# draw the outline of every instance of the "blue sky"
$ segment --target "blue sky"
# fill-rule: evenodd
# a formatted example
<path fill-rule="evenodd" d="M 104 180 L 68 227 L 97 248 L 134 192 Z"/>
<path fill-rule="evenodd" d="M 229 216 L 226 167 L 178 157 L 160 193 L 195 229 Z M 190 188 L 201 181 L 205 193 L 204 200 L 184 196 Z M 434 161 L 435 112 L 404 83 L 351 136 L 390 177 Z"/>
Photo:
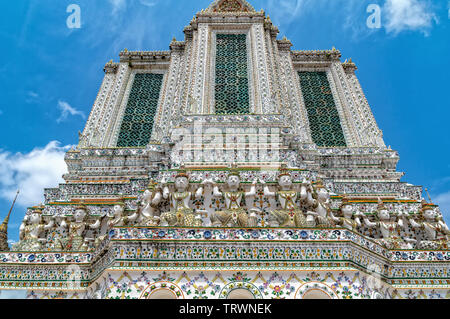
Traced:
<path fill-rule="evenodd" d="M 1 48 L 0 81 L 2 96 L 0 105 L 0 219 L 6 215 L 17 187 L 22 191 L 10 224 L 10 240 L 17 240 L 19 227 L 27 206 L 41 202 L 44 187 L 56 187 L 65 169 L 63 157 L 69 146 L 78 143 L 78 131 L 82 131 L 103 78 L 102 67 L 111 59 L 117 61 L 119 52 L 125 48 L 132 50 L 167 50 L 172 38 L 183 39 L 182 29 L 192 18 L 195 13 L 208 6 L 212 0 L 183 1 L 179 0 L 17 0 L 3 2 L 0 14 L 0 44 Z M 400 152 L 399 170 L 407 173 L 403 181 L 429 187 L 433 201 L 440 203 L 450 222 L 450 157 L 449 126 L 450 106 L 448 94 L 450 38 L 450 1 L 402 0 L 252 0 L 251 4 L 258 10 L 263 7 L 280 30 L 280 38 L 285 35 L 294 43 L 294 49 L 329 49 L 334 46 L 342 51 L 343 59 L 351 57 L 359 68 L 357 74 L 387 143 Z M 81 29 L 69 29 L 65 23 L 69 15 L 65 10 L 72 3 L 81 7 Z M 365 11 L 369 4 L 378 4 L 381 9 L 381 29 L 370 29 L 365 22 L 370 14 Z"/>

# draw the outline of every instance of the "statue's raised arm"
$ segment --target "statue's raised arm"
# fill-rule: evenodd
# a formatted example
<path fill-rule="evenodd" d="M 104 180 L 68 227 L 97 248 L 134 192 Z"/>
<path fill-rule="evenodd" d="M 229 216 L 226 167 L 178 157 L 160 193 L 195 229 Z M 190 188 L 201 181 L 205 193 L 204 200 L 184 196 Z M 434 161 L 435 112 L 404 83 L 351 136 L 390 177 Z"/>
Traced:
<path fill-rule="evenodd" d="M 276 192 L 271 192 L 268 186 L 264 180 L 260 179 L 260 183 L 263 185 L 264 189 L 264 195 L 268 197 L 274 197 L 276 196 Z"/>
<path fill-rule="evenodd" d="M 258 181 L 259 180 L 255 179 L 252 184 L 250 191 L 245 193 L 245 197 L 251 197 L 256 195 L 256 186 L 258 182 Z"/>

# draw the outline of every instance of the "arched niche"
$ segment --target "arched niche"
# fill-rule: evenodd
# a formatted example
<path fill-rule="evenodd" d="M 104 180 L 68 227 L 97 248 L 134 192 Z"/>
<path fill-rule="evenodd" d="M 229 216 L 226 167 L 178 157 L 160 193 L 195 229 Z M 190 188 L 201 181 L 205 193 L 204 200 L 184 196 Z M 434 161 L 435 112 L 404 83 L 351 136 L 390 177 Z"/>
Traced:
<path fill-rule="evenodd" d="M 308 282 L 299 287 L 295 295 L 295 299 L 339 299 L 336 293 L 327 285 L 321 282 Z"/>
<path fill-rule="evenodd" d="M 262 295 L 258 288 L 254 284 L 247 282 L 233 282 L 224 286 L 219 295 L 219 299 L 263 299 Z"/>
<path fill-rule="evenodd" d="M 226 299 L 255 299 L 255 297 L 249 290 L 241 288 L 239 288 L 231 291 L 228 295 Z"/>
<path fill-rule="evenodd" d="M 178 299 L 174 292 L 168 289 L 158 289 L 160 290 L 156 290 L 151 293 L 150 293 L 146 299 L 156 299 L 160 300 L 169 299 Z"/>
<path fill-rule="evenodd" d="M 147 286 L 141 294 L 140 299 L 184 299 L 184 294 L 180 287 L 173 283 L 169 282 L 162 281 L 160 282 L 156 282 Z"/>
<path fill-rule="evenodd" d="M 379 292 L 373 292 L 371 298 L 372 299 L 385 299 L 383 295 Z"/>
<path fill-rule="evenodd" d="M 329 295 L 325 292 L 319 289 L 310 289 L 303 294 L 302 299 L 332 299 L 330 295 Z"/>

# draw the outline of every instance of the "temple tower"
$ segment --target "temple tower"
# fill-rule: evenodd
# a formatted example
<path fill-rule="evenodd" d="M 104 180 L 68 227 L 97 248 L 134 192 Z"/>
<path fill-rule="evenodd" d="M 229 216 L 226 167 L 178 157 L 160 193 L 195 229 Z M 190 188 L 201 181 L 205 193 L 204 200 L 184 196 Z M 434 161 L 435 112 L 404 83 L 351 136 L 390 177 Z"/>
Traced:
<path fill-rule="evenodd" d="M 118 62 L 108 62 L 104 68 L 105 76 L 78 145 L 67 153 L 68 174 L 64 175 L 65 183 L 45 191 L 45 204 L 28 208 L 21 229 L 21 239 L 9 253 L 0 253 L 0 288 L 27 287 L 30 298 L 272 298 L 419 298 L 450 298 L 448 230 L 438 206 L 423 201 L 422 187 L 401 182 L 402 172 L 397 171 L 398 153 L 387 147 L 356 75 L 357 67 L 351 59 L 342 61 L 340 50 L 294 51 L 290 40 L 277 38 L 279 31 L 263 10 L 257 11 L 245 0 L 218 0 L 197 14 L 184 29 L 184 41 L 171 40 L 168 51 L 121 51 Z"/>

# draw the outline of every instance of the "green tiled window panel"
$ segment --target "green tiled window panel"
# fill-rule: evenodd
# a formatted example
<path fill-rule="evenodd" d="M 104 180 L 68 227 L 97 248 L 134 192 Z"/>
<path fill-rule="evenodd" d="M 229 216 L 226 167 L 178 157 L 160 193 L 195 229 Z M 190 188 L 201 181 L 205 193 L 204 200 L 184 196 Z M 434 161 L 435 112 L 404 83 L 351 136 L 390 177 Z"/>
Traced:
<path fill-rule="evenodd" d="M 163 78 L 163 74 L 156 74 L 147 73 L 143 74 L 136 74 L 129 97 L 123 118 L 117 144 L 117 147 L 141 147 L 145 146 L 149 143 L 152 131 L 154 121 L 154 117 L 156 113 Z"/>
<path fill-rule="evenodd" d="M 250 114 L 249 103 L 249 90 L 248 77 L 246 34 L 217 34 L 216 53 L 215 96 L 215 108 L 216 114 Z"/>
<path fill-rule="evenodd" d="M 298 72 L 303 96 L 306 105 L 313 142 L 320 147 L 347 147 L 341 123 L 340 118 L 332 93 L 326 72 Z"/>

